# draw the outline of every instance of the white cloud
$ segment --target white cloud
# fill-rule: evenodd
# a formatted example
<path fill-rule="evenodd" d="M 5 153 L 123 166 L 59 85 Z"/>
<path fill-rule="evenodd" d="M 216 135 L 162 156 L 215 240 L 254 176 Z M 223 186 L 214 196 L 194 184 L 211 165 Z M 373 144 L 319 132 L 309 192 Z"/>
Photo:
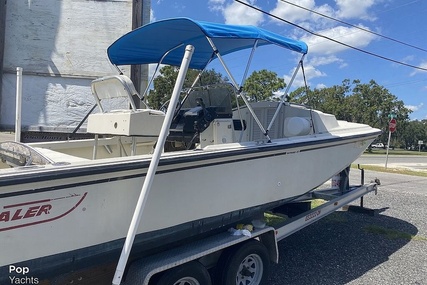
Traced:
<path fill-rule="evenodd" d="M 315 78 L 322 77 L 326 76 L 326 74 L 318 69 L 314 66 L 310 64 L 304 64 L 304 72 L 306 77 L 307 83 L 307 85 L 311 85 L 308 82 L 308 81 Z M 299 71 L 295 78 L 293 84 L 292 82 L 292 87 L 297 88 L 303 86 L 305 86 L 304 78 L 302 73 L 300 69 Z M 288 75 L 284 75 L 283 77 L 287 85 L 288 84 L 289 84 L 295 69 L 293 69 Z"/>
<path fill-rule="evenodd" d="M 339 63 L 341 67 L 346 65 L 343 60 L 333 55 L 329 56 L 322 56 L 311 58 L 304 63 L 304 71 L 308 86 L 311 86 L 310 81 L 316 78 L 325 77 L 328 75 L 318 67 L 335 63 Z M 296 88 L 300 87 L 305 86 L 304 78 L 301 69 L 300 69 L 293 82 L 292 87 Z M 287 74 L 282 77 L 288 85 L 295 69 L 294 69 Z M 322 83 L 318 83 L 315 88 L 320 89 L 328 87 Z"/>
<path fill-rule="evenodd" d="M 375 5 L 378 0 L 360 0 L 356 1 L 352 0 L 335 0 L 336 3 L 339 9 L 336 13 L 336 16 L 341 19 L 345 19 L 358 18 L 365 20 L 370 20 L 372 21 L 376 19 L 375 17 L 369 14 L 368 9 Z"/>
<path fill-rule="evenodd" d="M 334 55 L 330 55 L 328 56 L 319 56 L 311 58 L 310 57 L 309 64 L 310 64 L 314 66 L 325 65 L 327 65 L 333 63 L 341 63 L 344 61 Z"/>
<path fill-rule="evenodd" d="M 226 0 L 209 0 L 208 3 L 210 10 L 214 12 L 220 12 L 223 14 L 226 24 L 247 25 L 252 25 L 256 26 L 260 25 L 263 21 L 263 14 L 245 5 L 240 4 L 242 3 L 232 1 L 228 5 Z M 256 7 L 254 0 L 250 0 L 248 1 L 242 1 Z"/>
<path fill-rule="evenodd" d="M 360 0 L 356 1 L 352 0 L 335 0 L 335 5 L 324 4 L 319 6 L 316 6 L 315 0 L 287 0 L 287 2 L 294 3 L 294 5 L 278 0 L 276 3 L 276 7 L 269 12 L 278 17 L 300 25 L 306 28 L 314 30 L 328 28 L 326 27 L 331 27 L 337 23 L 320 15 L 316 14 L 317 13 L 341 20 L 348 19 L 358 19 L 372 21 L 376 20 L 376 17 L 369 13 L 369 9 L 376 4 L 384 0 Z M 310 10 L 316 12 L 316 13 L 309 12 Z M 281 22 L 275 19 L 279 24 Z"/>
<path fill-rule="evenodd" d="M 285 2 L 277 0 L 275 8 L 270 11 L 274 15 L 301 26 L 316 33 L 345 44 L 343 45 L 322 37 L 307 34 L 298 38 L 307 43 L 309 50 L 309 58 L 305 66 L 305 70 L 307 81 L 317 78 L 327 76 L 327 74 L 320 69 L 323 66 L 334 64 L 341 68 L 347 67 L 347 63 L 342 59 L 337 56 L 337 53 L 350 49 L 350 46 L 358 48 L 363 48 L 369 45 L 376 38 L 372 34 L 362 31 L 355 27 L 350 27 L 342 25 L 338 26 L 336 22 L 306 10 L 311 10 L 321 14 L 340 19 L 347 19 L 372 20 L 376 19 L 369 12 L 370 8 L 378 2 L 384 0 L 362 0 L 358 1 L 350 0 L 336 0 L 328 4 L 316 5 L 316 0 L 286 0 L 307 9 L 303 9 Z M 304 81 L 302 75 L 300 74 L 296 77 L 293 85 L 297 87 L 304 86 Z M 289 82 L 291 75 L 284 75 L 285 82 Z M 368 30 L 369 28 L 359 23 L 359 27 Z M 301 34 L 302 30 L 295 30 L 295 34 Z M 315 88 L 324 88 L 324 84 L 320 84 Z M 277 20 L 278 24 L 284 23 Z"/>
<path fill-rule="evenodd" d="M 413 55 L 409 55 L 405 56 L 402 60 L 404 62 L 410 62 L 414 60 L 415 58 L 415 56 Z"/>
<path fill-rule="evenodd" d="M 322 83 L 320 83 L 316 85 L 315 89 L 319 89 L 317 90 L 323 89 L 328 87 L 324 84 Z"/>
<path fill-rule="evenodd" d="M 420 110 L 423 106 L 425 104 L 421 103 L 420 104 L 415 106 L 416 105 L 405 105 L 405 108 L 410 109 L 408 110 L 416 111 Z"/>
<path fill-rule="evenodd" d="M 379 2 L 385 1 L 383 0 L 361 0 L 357 1 L 351 0 L 335 0 L 335 5 L 327 4 L 316 6 L 315 0 L 286 0 L 299 6 L 306 8 L 306 10 L 296 6 L 277 0 L 276 7 L 270 13 L 301 26 L 307 29 L 353 46 L 360 47 L 365 47 L 374 39 L 374 35 L 349 26 L 336 26 L 337 22 L 331 20 L 311 12 L 307 11 L 308 9 L 333 18 L 346 19 L 374 20 L 375 18 L 369 15 L 369 9 Z M 310 36 L 304 36 L 301 40 L 306 41 L 309 46 L 309 52 L 327 52 L 331 53 L 348 49 L 348 47 L 334 43 L 328 40 L 312 35 Z M 359 23 L 359 27 L 368 30 L 369 28 Z M 299 29 L 295 33 L 302 33 Z M 278 20 L 277 23 L 283 23 Z"/>
<path fill-rule="evenodd" d="M 327 4 L 319 6 L 315 6 L 315 2 L 312 0 L 289 0 L 288 2 L 294 3 L 299 6 L 296 6 L 278 0 L 276 6 L 270 13 L 280 18 L 298 25 L 308 30 L 314 30 L 323 29 L 330 26 L 334 23 L 329 20 L 307 10 L 312 10 L 318 13 L 333 17 L 335 13 L 333 8 Z M 277 19 L 273 19 L 276 23 L 281 24 L 286 24 L 284 22 Z M 296 34 L 303 31 L 295 30 Z"/>
<path fill-rule="evenodd" d="M 352 27 L 337 26 L 333 28 L 327 29 L 317 32 L 319 34 L 325 36 L 354 47 L 361 48 L 365 47 L 374 40 L 374 35 L 364 32 L 356 28 Z M 309 35 L 300 39 L 308 44 L 310 53 L 331 54 L 345 50 L 350 48 L 349 47 L 339 44 L 325 38 L 313 35 Z M 359 26 L 365 29 L 368 27 Z"/>
<path fill-rule="evenodd" d="M 154 10 L 152 9 L 150 9 L 150 22 L 154 22 L 157 21 L 157 20 L 154 14 Z"/>
<path fill-rule="evenodd" d="M 270 13 L 276 16 L 287 20 L 293 22 L 297 21 L 300 22 L 311 19 L 311 14 L 310 12 L 297 7 L 286 3 L 279 0 L 276 7 Z M 298 5 L 304 7 L 308 9 L 315 9 L 315 4 L 314 0 L 302 0 L 298 1 L 294 0 L 292 1 L 288 1 Z"/>
<path fill-rule="evenodd" d="M 425 71 L 417 69 L 416 69 L 409 75 L 412 76 L 413 76 L 420 73 L 424 73 L 425 75 Z M 418 66 L 424 69 L 427 69 L 427 61 L 422 61 L 424 62 L 421 62 Z"/>
<path fill-rule="evenodd" d="M 209 4 L 216 5 L 223 5 L 225 2 L 225 0 L 209 0 L 209 2 L 208 0 Z"/>
<path fill-rule="evenodd" d="M 211 11 L 222 11 L 224 8 L 225 0 L 209 0 L 208 2 L 208 6 Z"/>
<path fill-rule="evenodd" d="M 263 14 L 251 8 L 241 4 L 237 2 L 234 2 L 224 7 L 223 12 L 226 24 L 250 25 L 259 26 L 263 21 Z M 254 4 L 249 2 L 250 4 L 255 6 Z"/>

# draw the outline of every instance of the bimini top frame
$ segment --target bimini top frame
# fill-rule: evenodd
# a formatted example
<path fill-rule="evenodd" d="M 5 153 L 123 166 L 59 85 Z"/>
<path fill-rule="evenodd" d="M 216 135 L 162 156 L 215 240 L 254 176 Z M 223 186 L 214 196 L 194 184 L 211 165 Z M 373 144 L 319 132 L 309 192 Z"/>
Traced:
<path fill-rule="evenodd" d="M 258 46 L 272 44 L 303 54 L 306 54 L 308 50 L 307 45 L 303 42 L 287 38 L 265 30 L 252 26 L 230 25 L 197 21 L 186 18 L 175 18 L 151 23 L 134 30 L 124 35 L 114 42 L 107 50 L 108 56 L 111 62 L 116 65 L 124 65 L 157 63 L 161 61 L 165 64 L 176 66 L 180 66 L 186 45 L 191 45 L 195 47 L 194 55 L 190 64 L 189 68 L 203 70 L 209 62 L 212 56 L 212 47 L 207 38 L 209 38 L 213 40 L 217 49 L 223 56 L 233 52 L 253 47 L 255 41 L 258 40 Z M 171 52 L 162 60 L 162 57 L 169 51 Z M 173 49 L 178 46 L 179 48 Z"/>
<path fill-rule="evenodd" d="M 304 56 L 308 51 L 308 47 L 304 42 L 291 39 L 282 36 L 257 27 L 251 26 L 230 25 L 197 21 L 187 18 L 174 18 L 151 23 L 134 30 L 124 35 L 114 42 L 107 50 L 110 61 L 115 65 L 149 64 L 153 63 L 180 66 L 184 50 L 186 45 L 193 45 L 195 49 L 189 68 L 202 70 L 216 57 L 220 61 L 232 83 L 240 94 L 241 88 L 234 78 L 221 56 L 245 49 L 252 48 L 252 52 L 246 68 L 245 77 L 251 60 L 253 52 L 258 46 L 269 45 L 275 45 L 302 54 L 301 62 Z M 258 125 L 268 139 L 268 131 L 275 119 L 275 115 L 266 131 L 255 114 L 245 96 L 241 96 Z M 282 104 L 279 103 L 277 113 L 279 111 Z M 288 89 L 293 83 L 289 82 Z M 245 78 L 240 83 L 243 85 Z"/>

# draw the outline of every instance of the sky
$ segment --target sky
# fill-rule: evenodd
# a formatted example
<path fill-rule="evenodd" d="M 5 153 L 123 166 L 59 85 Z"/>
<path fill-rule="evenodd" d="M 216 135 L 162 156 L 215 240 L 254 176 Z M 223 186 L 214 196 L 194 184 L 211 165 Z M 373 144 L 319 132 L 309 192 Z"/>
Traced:
<path fill-rule="evenodd" d="M 304 60 L 304 67 L 307 83 L 311 89 L 341 85 L 344 79 L 358 80 L 366 84 L 373 80 L 404 102 L 405 106 L 413 111 L 410 115 L 411 120 L 427 119 L 427 0 L 262 0 L 241 0 L 253 6 L 306 29 L 344 43 L 357 49 L 341 45 L 329 40 L 307 33 L 302 29 L 274 18 L 233 0 L 154 0 L 151 4 L 151 21 L 177 17 L 186 17 L 203 21 L 231 24 L 253 25 L 290 38 L 301 40 L 307 43 L 309 51 Z M 275 72 L 288 83 L 300 56 L 290 52 L 282 52 L 258 48 L 250 70 L 268 69 Z M 230 69 L 242 77 L 248 55 L 240 54 L 229 59 Z M 305 84 L 300 71 L 294 82 L 293 87 L 299 87 Z M 341 21 L 335 21 L 285 2 L 290 2 L 327 16 Z M 380 36 L 362 30 L 357 27 L 376 33 Z M 373 56 L 355 49 L 378 55 Z M 215 71 L 222 72 L 214 64 Z M 393 59 L 390 61 L 377 57 Z M 403 65 L 397 62 L 401 62 L 412 66 Z"/>

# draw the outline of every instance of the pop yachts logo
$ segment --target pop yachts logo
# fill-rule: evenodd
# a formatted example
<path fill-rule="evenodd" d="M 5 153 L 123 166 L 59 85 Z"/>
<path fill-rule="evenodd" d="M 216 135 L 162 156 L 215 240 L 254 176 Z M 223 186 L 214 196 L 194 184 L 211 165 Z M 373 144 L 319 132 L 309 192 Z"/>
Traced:
<path fill-rule="evenodd" d="M 72 194 L 55 198 L 17 203 L 5 205 L 0 210 L 0 232 L 13 229 L 44 223 L 59 219 L 67 215 L 77 208 L 80 203 L 85 199 L 87 192 L 83 194 Z"/>
<path fill-rule="evenodd" d="M 13 265 L 9 265 L 9 276 L 10 284 L 39 284 L 39 278 L 32 276 L 30 276 L 30 271 L 29 267 L 22 267 Z"/>

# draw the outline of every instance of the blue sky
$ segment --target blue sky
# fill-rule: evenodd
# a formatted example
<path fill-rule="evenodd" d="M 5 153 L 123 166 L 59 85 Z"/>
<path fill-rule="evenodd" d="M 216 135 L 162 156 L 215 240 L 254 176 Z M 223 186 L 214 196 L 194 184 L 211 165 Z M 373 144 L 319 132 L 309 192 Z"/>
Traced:
<path fill-rule="evenodd" d="M 407 107 L 412 110 L 411 119 L 427 119 L 427 72 L 371 56 L 307 33 L 290 25 L 273 19 L 240 3 L 230 0 L 183 0 L 177 1 L 160 0 L 151 2 L 152 20 L 158 20 L 175 17 L 188 17 L 198 20 L 232 24 L 247 24 L 256 26 L 293 38 L 305 41 L 309 47 L 309 52 L 305 59 L 304 63 L 308 84 L 311 88 L 319 88 L 340 85 L 344 79 L 359 79 L 363 83 L 367 83 L 372 79 L 403 101 Z M 416 47 L 427 50 L 427 0 L 420 0 L 286 0 L 315 11 Z M 427 52 L 419 49 L 400 44 L 358 29 L 322 17 L 278 0 L 259 0 L 247 2 L 263 10 L 313 31 L 322 34 L 360 49 L 415 66 L 427 69 Z M 254 60 L 253 69 L 265 68 L 274 71 L 288 82 L 296 63 L 299 58 L 294 54 L 285 53 L 280 55 L 267 49 L 258 51 Z M 232 69 L 246 59 L 246 55 L 238 55 L 233 58 Z M 302 86 L 303 82 L 302 77 L 298 75 L 293 86 Z M 242 75 L 245 64 L 240 64 Z M 213 66 L 218 71 L 217 67 Z"/>

